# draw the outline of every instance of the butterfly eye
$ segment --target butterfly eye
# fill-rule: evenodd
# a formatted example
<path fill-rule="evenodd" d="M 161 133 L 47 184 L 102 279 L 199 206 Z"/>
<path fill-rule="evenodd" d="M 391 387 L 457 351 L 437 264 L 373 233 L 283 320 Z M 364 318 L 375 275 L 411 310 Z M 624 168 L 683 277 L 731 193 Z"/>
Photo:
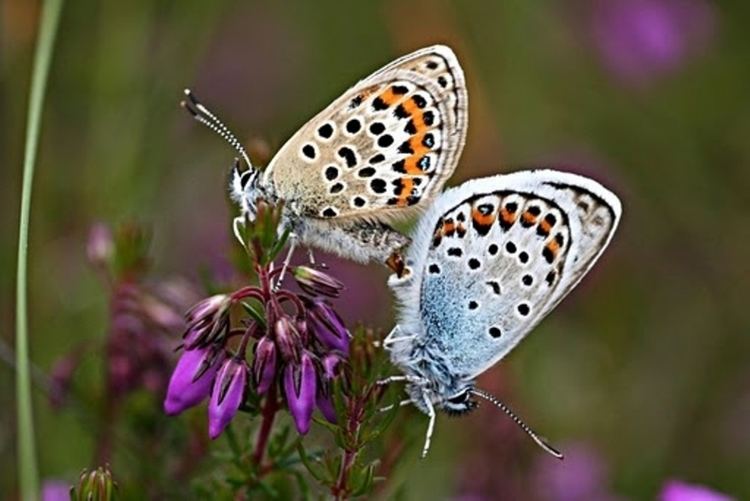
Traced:
<path fill-rule="evenodd" d="M 469 397 L 469 393 L 468 392 L 464 392 L 462 393 L 449 399 L 448 400 L 449 403 L 454 404 L 462 404 L 466 403 Z"/>

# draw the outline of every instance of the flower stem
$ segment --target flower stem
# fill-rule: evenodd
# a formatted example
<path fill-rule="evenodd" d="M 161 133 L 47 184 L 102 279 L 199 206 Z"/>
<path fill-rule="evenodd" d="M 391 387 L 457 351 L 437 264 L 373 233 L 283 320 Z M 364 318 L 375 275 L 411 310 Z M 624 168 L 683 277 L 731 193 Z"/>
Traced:
<path fill-rule="evenodd" d="M 40 129 L 41 113 L 54 43 L 63 0 L 47 0 L 43 3 L 37 46 L 35 52 L 28 109 L 19 225 L 16 301 L 16 389 L 17 407 L 18 467 L 20 498 L 27 500 L 37 499 L 39 494 L 38 473 L 35 456 L 35 444 L 29 361 L 27 294 L 27 275 L 28 237 L 32 184 Z"/>
<path fill-rule="evenodd" d="M 262 412 L 263 414 L 261 426 L 253 455 L 253 462 L 258 471 L 262 471 L 261 464 L 263 457 L 271 432 L 276 412 L 279 409 L 276 394 L 276 385 L 274 384 L 269 389 L 266 399 L 265 405 Z"/>
<path fill-rule="evenodd" d="M 352 448 L 346 447 L 343 452 L 341 467 L 336 485 L 333 487 L 332 492 L 336 499 L 346 499 L 348 496 L 347 485 L 352 467 L 358 454 L 357 445 Z M 354 439 L 359 435 L 361 408 L 360 404 L 357 400 L 350 407 L 349 417 L 347 423 L 347 434 Z"/>

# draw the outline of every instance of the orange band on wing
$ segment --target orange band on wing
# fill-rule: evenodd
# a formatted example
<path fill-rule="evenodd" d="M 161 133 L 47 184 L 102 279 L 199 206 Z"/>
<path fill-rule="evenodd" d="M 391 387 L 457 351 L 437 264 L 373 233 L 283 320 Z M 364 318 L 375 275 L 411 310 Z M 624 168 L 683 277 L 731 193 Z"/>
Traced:
<path fill-rule="evenodd" d="M 505 226 L 509 227 L 515 222 L 516 218 L 516 213 L 508 211 L 504 206 L 500 211 L 500 217 Z"/>
<path fill-rule="evenodd" d="M 475 224 L 482 226 L 488 226 L 494 223 L 496 219 L 496 213 L 493 211 L 485 215 L 480 212 L 477 208 L 472 208 L 472 218 Z"/>
<path fill-rule="evenodd" d="M 397 196 L 397 206 L 403 207 L 408 205 L 408 197 L 411 196 L 412 191 L 414 184 L 413 179 L 408 177 L 402 177 L 401 180 L 401 188 L 399 193 Z"/>
<path fill-rule="evenodd" d="M 522 217 L 522 221 L 527 225 L 532 225 L 536 223 L 537 217 L 530 213 L 530 212 L 527 211 L 523 213 Z"/>

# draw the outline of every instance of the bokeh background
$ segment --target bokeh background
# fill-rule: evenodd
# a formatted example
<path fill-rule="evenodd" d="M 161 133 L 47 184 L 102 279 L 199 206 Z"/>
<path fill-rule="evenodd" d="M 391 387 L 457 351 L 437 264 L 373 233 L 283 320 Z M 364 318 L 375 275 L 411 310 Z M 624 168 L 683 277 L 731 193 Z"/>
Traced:
<path fill-rule="evenodd" d="M 474 177 L 534 166 L 556 166 L 595 177 L 622 196 L 623 223 L 608 252 L 590 275 L 522 345 L 480 381 L 568 454 L 562 464 L 546 457 L 500 413 L 486 406 L 464 419 L 439 418 L 433 454 L 423 462 L 412 449 L 393 472 L 384 496 L 398 492 L 405 499 L 652 499 L 671 478 L 701 484 L 739 498 L 750 499 L 750 265 L 750 66 L 749 3 L 740 1 L 676 0 L 471 1 L 290 2 L 175 2 L 75 0 L 65 4 L 49 82 L 32 208 L 30 302 L 32 355 L 41 382 L 61 355 L 107 334 L 107 294 L 86 260 L 86 240 L 92 223 L 136 221 L 152 229 L 152 275 L 160 277 L 221 277 L 230 273 L 233 253 L 228 223 L 232 213 L 225 189 L 233 152 L 179 109 L 182 88 L 189 86 L 251 146 L 257 158 L 276 150 L 300 125 L 357 80 L 397 56 L 432 43 L 447 43 L 456 51 L 466 71 L 470 99 L 468 143 L 450 186 Z M 13 374 L 7 359 L 13 336 L 13 292 L 23 136 L 30 70 L 39 12 L 38 1 L 4 0 L 0 8 L 0 321 L 4 361 L 0 375 L 0 493 L 15 489 Z M 54 409 L 41 388 L 35 402 L 40 466 L 43 478 L 72 481 L 91 462 L 97 436 L 86 409 Z M 393 316 L 384 270 L 325 259 L 349 287 L 338 308 L 347 319 L 389 329 Z M 88 356 L 83 384 L 96 385 L 103 369 L 95 354 Z M 418 437 L 427 422 L 413 414 Z M 131 450 L 130 455 L 143 458 L 149 451 Z"/>

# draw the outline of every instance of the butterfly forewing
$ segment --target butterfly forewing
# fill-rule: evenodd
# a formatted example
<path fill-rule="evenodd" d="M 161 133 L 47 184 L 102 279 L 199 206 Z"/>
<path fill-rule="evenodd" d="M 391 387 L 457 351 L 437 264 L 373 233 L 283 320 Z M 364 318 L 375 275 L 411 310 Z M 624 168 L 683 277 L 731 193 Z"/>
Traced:
<path fill-rule="evenodd" d="M 484 371 L 508 353 L 569 291 L 591 267 L 609 241 L 619 219 L 620 207 L 616 197 L 596 183 L 579 176 L 551 171 L 534 171 L 474 180 L 442 195 L 422 221 L 408 259 L 415 268 L 410 287 L 412 291 L 396 289 L 397 295 L 417 297 L 424 336 L 422 343 L 438 347 L 448 367 L 456 374 L 471 378 Z"/>
<path fill-rule="evenodd" d="M 385 217 L 398 209 L 418 205 L 440 190 L 453 171 L 463 147 L 466 129 L 466 93 L 461 70 L 452 52 L 447 47 L 432 47 L 402 58 L 375 73 L 352 88 L 297 132 L 282 148 L 270 164 L 265 175 L 271 178 L 277 192 L 286 194 L 305 193 L 298 203 L 300 212 L 311 217 L 330 218 L 352 216 Z"/>

